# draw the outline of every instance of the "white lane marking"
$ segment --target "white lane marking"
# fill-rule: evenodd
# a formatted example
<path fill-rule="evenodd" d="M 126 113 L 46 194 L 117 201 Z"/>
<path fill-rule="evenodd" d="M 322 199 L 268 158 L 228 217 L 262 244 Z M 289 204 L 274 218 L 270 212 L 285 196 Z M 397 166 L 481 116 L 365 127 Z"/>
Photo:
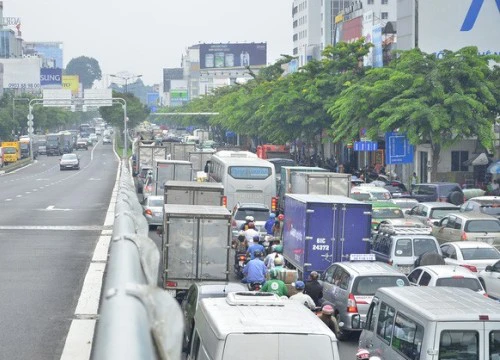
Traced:
<path fill-rule="evenodd" d="M 62 226 L 52 225 L 40 226 L 22 225 L 16 226 L 4 225 L 0 225 L 0 230 L 39 230 L 62 231 L 103 231 L 103 226 L 96 225 L 82 226 Z"/>
<path fill-rule="evenodd" d="M 12 201 L 12 199 L 8 198 L 10 199 L 5 199 L 5 201 Z"/>
<path fill-rule="evenodd" d="M 102 285 L 102 281 L 106 264 L 101 262 L 91 262 L 83 284 L 82 289 L 75 312 L 76 315 L 97 315 L 98 313 L 100 294 Z"/>
<path fill-rule="evenodd" d="M 111 240 L 111 236 L 105 235 L 101 235 L 95 249 L 94 254 L 92 260 L 94 262 L 105 262 L 107 261 L 109 245 Z M 102 233 L 106 232 L 105 231 L 104 229 Z"/>
<path fill-rule="evenodd" d="M 93 334 L 95 330 L 96 320 L 73 320 L 69 330 L 61 360 L 68 360 L 89 359 L 90 357 L 93 341 Z"/>
<path fill-rule="evenodd" d="M 16 195 L 17 199 L 18 198 L 22 197 L 22 195 Z"/>
<path fill-rule="evenodd" d="M 32 194 L 30 193 L 32 192 L 29 191 L 25 192 L 25 194 Z"/>
<path fill-rule="evenodd" d="M 92 177 L 87 180 L 92 181 L 99 181 L 102 179 L 98 178 L 92 178 Z"/>

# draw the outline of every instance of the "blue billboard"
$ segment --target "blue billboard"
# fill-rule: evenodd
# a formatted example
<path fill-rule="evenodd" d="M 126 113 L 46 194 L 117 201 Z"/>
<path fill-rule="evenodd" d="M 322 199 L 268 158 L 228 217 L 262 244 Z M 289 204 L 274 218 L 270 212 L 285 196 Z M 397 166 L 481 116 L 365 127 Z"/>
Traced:
<path fill-rule="evenodd" d="M 386 148 L 386 164 L 398 164 L 413 163 L 414 153 L 414 146 L 410 144 L 406 134 L 402 134 L 395 132 L 388 132 L 385 134 Z"/>
<path fill-rule="evenodd" d="M 249 66 L 263 66 L 267 65 L 267 43 L 236 43 L 234 44 L 200 44 L 200 69 L 239 68 Z"/>
<path fill-rule="evenodd" d="M 53 86 L 62 86 L 62 69 L 45 68 L 41 68 L 40 71 L 40 83 L 41 87 Z"/>

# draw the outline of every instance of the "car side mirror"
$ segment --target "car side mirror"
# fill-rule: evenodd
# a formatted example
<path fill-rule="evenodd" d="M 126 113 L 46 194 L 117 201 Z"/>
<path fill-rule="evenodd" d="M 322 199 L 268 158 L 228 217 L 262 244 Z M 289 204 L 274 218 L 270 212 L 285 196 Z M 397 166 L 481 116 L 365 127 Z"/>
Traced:
<path fill-rule="evenodd" d="M 440 225 L 440 222 L 438 221 L 433 221 L 433 225 L 438 226 Z"/>
<path fill-rule="evenodd" d="M 352 316 L 351 321 L 351 325 L 352 329 L 362 329 L 364 324 L 363 323 L 359 314 L 356 314 Z M 340 324 L 339 325 L 340 327 Z"/>
<path fill-rule="evenodd" d="M 486 265 L 485 271 L 488 272 L 492 272 L 493 270 L 493 266 L 489 265 L 487 267 Z"/>

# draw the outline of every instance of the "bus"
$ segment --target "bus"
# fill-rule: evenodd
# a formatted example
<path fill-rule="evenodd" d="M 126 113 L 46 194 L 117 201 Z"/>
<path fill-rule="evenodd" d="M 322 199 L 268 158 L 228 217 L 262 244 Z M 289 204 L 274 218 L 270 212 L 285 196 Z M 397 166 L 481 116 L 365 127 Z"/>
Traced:
<path fill-rule="evenodd" d="M 268 161 L 259 158 L 253 153 L 246 151 L 219 151 L 214 154 L 208 162 L 208 175 L 209 181 L 222 183 L 224 190 L 224 194 L 227 200 L 227 208 L 231 210 L 237 203 L 259 203 L 268 206 L 271 211 L 276 211 L 277 202 L 276 191 L 276 178 L 274 165 Z"/>

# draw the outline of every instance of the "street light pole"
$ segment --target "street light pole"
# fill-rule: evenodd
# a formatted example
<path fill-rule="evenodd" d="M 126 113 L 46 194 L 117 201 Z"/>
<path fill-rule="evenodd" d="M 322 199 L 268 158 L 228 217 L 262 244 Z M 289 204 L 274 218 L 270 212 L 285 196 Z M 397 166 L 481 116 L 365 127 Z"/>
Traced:
<path fill-rule="evenodd" d="M 117 78 L 121 79 L 125 81 L 125 93 L 128 93 L 128 80 L 136 78 L 137 79 L 143 76 L 141 75 L 136 75 L 124 76 L 113 74 L 108 75 L 115 78 Z"/>

